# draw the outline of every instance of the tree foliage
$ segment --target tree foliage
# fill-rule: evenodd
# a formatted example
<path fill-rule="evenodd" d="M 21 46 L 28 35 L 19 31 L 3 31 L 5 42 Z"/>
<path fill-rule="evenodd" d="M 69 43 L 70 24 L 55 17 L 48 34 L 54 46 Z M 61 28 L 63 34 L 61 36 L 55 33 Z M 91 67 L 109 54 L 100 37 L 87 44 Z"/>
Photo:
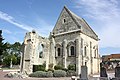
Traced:
<path fill-rule="evenodd" d="M 13 64 L 20 64 L 20 53 L 21 47 L 21 43 L 17 42 L 13 43 L 15 44 L 10 44 L 9 42 L 5 42 L 4 44 L 3 40 L 4 40 L 2 36 L 2 30 L 0 30 L 0 64 L 9 65 L 10 65 L 10 61 L 12 60 Z"/>
<path fill-rule="evenodd" d="M 2 60 L 3 63 L 1 63 L 7 66 L 11 65 L 10 64 L 11 58 L 12 60 L 13 65 L 21 64 L 20 63 L 20 56 L 21 44 L 18 42 L 13 43 L 15 44 L 11 44 L 7 42 L 5 44 L 4 42 L 3 48 L 3 52 L 1 56 Z"/>

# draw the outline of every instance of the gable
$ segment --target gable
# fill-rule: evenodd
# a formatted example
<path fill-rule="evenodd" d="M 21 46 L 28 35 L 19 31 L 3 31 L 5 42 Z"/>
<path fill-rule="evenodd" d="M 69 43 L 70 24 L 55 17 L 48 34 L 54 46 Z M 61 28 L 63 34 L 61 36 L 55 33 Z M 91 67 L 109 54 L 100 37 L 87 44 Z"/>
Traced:
<path fill-rule="evenodd" d="M 55 26 L 52 32 L 52 33 L 57 34 L 67 32 L 74 30 L 80 29 L 76 24 L 70 14 L 66 9 L 65 7 L 64 7 L 61 13 Z"/>
<path fill-rule="evenodd" d="M 83 18 L 81 18 L 68 9 L 64 6 L 64 7 L 60 15 L 54 28 L 52 32 L 52 33 L 56 35 L 57 34 L 63 33 L 66 32 L 75 31 L 79 31 L 88 36 L 96 40 L 99 40 L 98 36 L 96 34 L 87 23 Z"/>

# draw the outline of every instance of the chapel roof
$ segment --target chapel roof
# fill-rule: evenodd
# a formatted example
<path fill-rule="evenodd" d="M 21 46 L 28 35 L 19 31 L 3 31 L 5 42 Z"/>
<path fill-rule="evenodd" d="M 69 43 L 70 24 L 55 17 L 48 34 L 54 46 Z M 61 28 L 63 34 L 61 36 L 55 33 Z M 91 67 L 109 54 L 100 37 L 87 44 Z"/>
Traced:
<path fill-rule="evenodd" d="M 66 10 L 73 20 L 81 30 L 81 32 L 92 38 L 97 39 L 95 40 L 99 40 L 98 36 L 91 28 L 86 21 L 82 18 L 78 16 L 67 8 L 65 5 L 64 8 Z"/>

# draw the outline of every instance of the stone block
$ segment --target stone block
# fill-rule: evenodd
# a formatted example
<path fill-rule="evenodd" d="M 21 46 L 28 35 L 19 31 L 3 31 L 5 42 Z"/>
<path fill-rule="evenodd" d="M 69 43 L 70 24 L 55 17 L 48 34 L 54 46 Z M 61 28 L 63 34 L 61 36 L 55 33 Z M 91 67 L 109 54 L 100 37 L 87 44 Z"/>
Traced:
<path fill-rule="evenodd" d="M 120 77 L 120 66 L 119 66 L 115 68 L 115 77 Z"/>
<path fill-rule="evenodd" d="M 102 67 L 100 69 L 100 77 L 107 77 L 108 76 L 106 70 L 106 68 Z"/>
<path fill-rule="evenodd" d="M 88 80 L 88 71 L 87 66 L 81 66 L 81 71 L 80 80 Z"/>

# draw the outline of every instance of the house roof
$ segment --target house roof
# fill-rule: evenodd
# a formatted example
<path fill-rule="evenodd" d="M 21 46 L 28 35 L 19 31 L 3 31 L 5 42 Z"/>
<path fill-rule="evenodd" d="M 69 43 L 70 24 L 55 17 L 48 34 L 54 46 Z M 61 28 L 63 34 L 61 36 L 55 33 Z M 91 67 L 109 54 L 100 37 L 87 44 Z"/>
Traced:
<path fill-rule="evenodd" d="M 120 54 L 112 54 L 108 56 L 110 59 L 113 58 L 111 59 L 120 58 Z"/>
<path fill-rule="evenodd" d="M 95 38 L 93 39 L 99 40 L 98 36 L 96 34 L 87 23 L 84 19 L 78 16 L 67 8 L 65 5 L 64 8 L 66 10 L 73 20 L 81 30 L 81 32 L 85 34 L 90 37 Z"/>
<path fill-rule="evenodd" d="M 112 55 L 105 56 L 104 60 L 106 61 L 110 59 L 120 59 L 120 54 L 110 54 Z"/>

